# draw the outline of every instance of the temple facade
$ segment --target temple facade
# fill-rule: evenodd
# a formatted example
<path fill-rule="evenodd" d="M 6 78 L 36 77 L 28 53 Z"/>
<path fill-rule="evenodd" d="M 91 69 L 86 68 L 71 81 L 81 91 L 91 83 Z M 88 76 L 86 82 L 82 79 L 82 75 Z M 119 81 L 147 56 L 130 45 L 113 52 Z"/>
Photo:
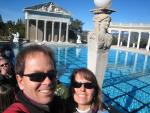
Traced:
<path fill-rule="evenodd" d="M 69 26 L 71 23 L 71 15 L 69 12 L 62 8 L 58 6 L 51 2 L 50 2 L 48 3 L 47 3 L 36 5 L 35 6 L 27 7 L 24 9 L 26 25 L 26 37 L 29 41 L 36 42 L 68 42 L 68 34 Z"/>

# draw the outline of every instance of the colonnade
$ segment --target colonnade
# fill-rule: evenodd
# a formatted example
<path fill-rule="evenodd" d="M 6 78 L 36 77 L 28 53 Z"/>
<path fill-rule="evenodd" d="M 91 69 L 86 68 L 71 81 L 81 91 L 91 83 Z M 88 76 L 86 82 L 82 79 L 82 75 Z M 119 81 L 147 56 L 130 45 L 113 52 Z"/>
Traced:
<path fill-rule="evenodd" d="M 121 32 L 128 32 L 127 43 L 127 48 L 131 47 L 130 46 L 131 40 L 131 33 L 133 32 L 137 32 L 138 34 L 137 46 L 136 47 L 138 50 L 140 47 L 141 35 L 144 31 L 144 33 L 148 33 L 149 35 L 148 42 L 147 40 L 146 50 L 149 51 L 150 45 L 150 25 L 139 25 L 135 24 L 137 25 L 131 24 L 111 24 L 109 29 L 109 33 L 110 31 L 112 34 L 112 31 L 118 31 L 118 37 L 117 46 L 120 46 L 121 44 L 120 45 L 121 41 Z"/>
<path fill-rule="evenodd" d="M 51 42 L 54 42 L 54 35 L 55 27 L 54 26 L 56 22 L 55 21 L 43 20 L 44 22 L 44 29 L 43 38 L 43 42 L 47 42 L 49 40 L 46 40 L 47 30 L 47 23 L 50 22 L 52 23 L 51 28 Z M 59 29 L 58 38 L 58 42 L 61 42 L 62 26 L 63 23 L 66 24 L 66 29 L 65 32 L 66 30 L 65 35 L 65 42 L 68 42 L 68 33 L 69 23 L 65 22 L 67 23 L 61 22 L 59 22 Z M 35 28 L 35 42 L 38 42 L 38 33 L 39 25 L 39 21 L 42 21 L 37 19 L 34 21 L 36 21 Z M 30 19 L 26 19 L 26 37 L 28 40 L 30 36 L 31 37 L 29 33 L 30 27 Z"/>

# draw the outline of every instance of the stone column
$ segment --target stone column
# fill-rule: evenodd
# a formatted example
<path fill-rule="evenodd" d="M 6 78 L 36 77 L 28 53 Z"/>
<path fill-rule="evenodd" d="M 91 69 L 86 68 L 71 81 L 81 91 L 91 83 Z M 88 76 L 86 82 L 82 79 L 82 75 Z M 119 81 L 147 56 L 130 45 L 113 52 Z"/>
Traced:
<path fill-rule="evenodd" d="M 69 24 L 67 22 L 66 25 L 66 38 L 65 42 L 68 42 L 68 28 Z"/>
<path fill-rule="evenodd" d="M 38 42 L 38 20 L 36 20 L 36 38 L 35 42 Z"/>
<path fill-rule="evenodd" d="M 46 27 L 47 21 L 45 19 L 44 24 L 44 41 L 42 42 L 46 42 L 46 34 L 47 28 Z"/>
<path fill-rule="evenodd" d="M 94 30 L 88 34 L 88 64 L 88 69 L 90 69 L 95 75 L 98 81 L 99 86 L 102 88 L 103 81 L 106 68 L 107 64 L 108 51 L 111 45 L 112 39 L 112 35 L 108 33 L 108 27 L 110 23 L 111 17 L 110 18 L 110 13 L 112 13 L 112 10 L 106 9 L 105 9 L 98 8 L 91 11 L 94 13 Z"/>
<path fill-rule="evenodd" d="M 130 41 L 131 31 L 128 31 L 128 35 L 127 48 L 131 47 L 130 46 Z"/>
<path fill-rule="evenodd" d="M 139 32 L 137 45 L 137 49 L 139 49 L 141 37 L 141 32 Z"/>
<path fill-rule="evenodd" d="M 62 27 L 61 29 L 62 23 L 63 22 L 60 22 L 59 27 L 59 41 L 57 42 L 61 42 L 61 33 Z"/>
<path fill-rule="evenodd" d="M 146 48 L 147 51 L 149 51 L 150 43 L 150 31 L 149 33 L 149 37 L 148 42 Z"/>
<path fill-rule="evenodd" d="M 119 48 L 120 44 L 121 32 L 119 29 L 118 40 L 117 45 Z"/>
<path fill-rule="evenodd" d="M 26 19 L 27 24 L 26 27 L 27 25 L 26 32 L 26 37 L 29 41 L 29 19 Z"/>
<path fill-rule="evenodd" d="M 54 40 L 54 21 L 52 21 L 52 33 L 51 38 L 52 36 L 51 41 L 52 43 Z"/>

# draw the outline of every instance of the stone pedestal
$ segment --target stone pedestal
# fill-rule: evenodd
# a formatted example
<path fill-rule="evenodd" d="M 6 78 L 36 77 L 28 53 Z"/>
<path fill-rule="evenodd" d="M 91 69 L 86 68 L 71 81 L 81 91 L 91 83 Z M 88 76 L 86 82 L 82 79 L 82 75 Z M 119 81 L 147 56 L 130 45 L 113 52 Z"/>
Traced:
<path fill-rule="evenodd" d="M 97 41 L 92 39 L 88 38 L 88 69 L 89 69 L 95 74 L 98 81 L 100 87 L 102 87 L 104 75 L 106 69 L 107 63 L 108 50 L 98 49 L 98 46 Z"/>
<path fill-rule="evenodd" d="M 106 69 L 107 63 L 108 51 L 111 45 L 112 39 L 112 35 L 107 32 L 111 20 L 110 15 L 113 11 L 108 9 L 104 9 L 96 8 L 98 9 L 93 9 L 92 11 L 94 14 L 94 19 L 93 17 L 94 23 L 94 30 L 88 34 L 88 69 L 90 69 L 95 75 L 98 81 L 100 87 L 102 87 L 104 75 Z"/>

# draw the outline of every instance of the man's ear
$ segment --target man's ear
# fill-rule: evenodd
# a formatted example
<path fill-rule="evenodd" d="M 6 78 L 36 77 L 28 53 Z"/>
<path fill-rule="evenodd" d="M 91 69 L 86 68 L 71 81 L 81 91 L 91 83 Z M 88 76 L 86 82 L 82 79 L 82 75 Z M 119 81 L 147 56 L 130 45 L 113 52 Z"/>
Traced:
<path fill-rule="evenodd" d="M 16 75 L 16 79 L 18 83 L 18 85 L 21 91 L 22 90 L 24 89 L 24 86 L 23 77 L 19 75 Z"/>

